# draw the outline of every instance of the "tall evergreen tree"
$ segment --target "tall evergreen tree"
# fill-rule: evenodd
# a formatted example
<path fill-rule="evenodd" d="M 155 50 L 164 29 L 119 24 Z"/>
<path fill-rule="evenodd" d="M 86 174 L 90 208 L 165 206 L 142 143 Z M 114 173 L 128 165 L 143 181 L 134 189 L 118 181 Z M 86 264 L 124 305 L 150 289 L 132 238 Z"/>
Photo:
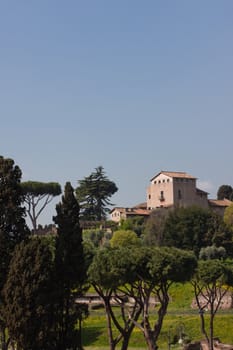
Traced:
<path fill-rule="evenodd" d="M 39 349 L 49 350 L 54 349 L 53 316 L 53 259 L 51 249 L 46 240 L 37 237 L 30 240 L 26 243 L 22 242 L 17 248 L 11 261 L 7 280 L 4 287 L 4 297 L 5 303 L 4 310 L 7 326 L 11 339 L 17 343 L 17 348 L 27 350 L 41 350 Z"/>
<path fill-rule="evenodd" d="M 0 156 L 0 307 L 3 308 L 2 290 L 5 283 L 11 258 L 16 245 L 28 237 L 30 232 L 25 221 L 25 210 L 22 206 L 23 202 L 23 198 L 20 185 L 21 175 L 21 171 L 19 167 L 15 165 L 13 160 Z M 1 311 L 0 314 L 0 324 L 2 336 L 2 346 L 5 347 L 5 320 Z"/>
<path fill-rule="evenodd" d="M 25 208 L 22 207 L 23 201 L 22 191 L 20 185 L 21 175 L 21 171 L 19 167 L 15 165 L 13 160 L 4 158 L 0 155 L 0 291 L 4 284 L 9 264 L 15 245 L 19 243 L 29 235 L 29 230 L 25 221 Z"/>
<path fill-rule="evenodd" d="M 76 190 L 76 195 L 78 200 L 80 204 L 81 212 L 81 217 L 85 220 L 96 220 L 98 221 L 106 219 L 106 216 L 109 211 L 108 205 L 109 206 L 113 205 L 112 204 L 109 199 L 118 189 L 115 183 L 109 180 L 105 174 L 103 167 L 99 166 L 89 176 L 84 178 L 83 180 L 79 180 L 78 183 L 79 185 Z"/>
<path fill-rule="evenodd" d="M 55 266 L 57 278 L 58 304 L 58 340 L 57 349 L 63 350 L 67 348 L 76 349 L 81 349 L 80 339 L 81 335 L 75 328 L 78 319 L 80 319 L 80 309 L 75 303 L 75 298 L 82 293 L 86 275 L 85 270 L 84 258 L 82 242 L 82 230 L 79 223 L 79 205 L 74 195 L 74 191 L 70 183 L 66 182 L 64 194 L 62 197 L 62 201 L 56 206 L 57 216 L 54 217 L 54 221 L 57 226 L 57 233 L 55 257 Z"/>

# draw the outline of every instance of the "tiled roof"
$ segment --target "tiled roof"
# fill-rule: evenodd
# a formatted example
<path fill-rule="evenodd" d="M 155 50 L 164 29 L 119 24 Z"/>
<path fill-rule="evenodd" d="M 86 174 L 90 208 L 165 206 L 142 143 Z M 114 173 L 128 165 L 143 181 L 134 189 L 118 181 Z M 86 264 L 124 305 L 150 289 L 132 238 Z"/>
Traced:
<path fill-rule="evenodd" d="M 123 211 L 124 213 L 125 209 L 124 207 L 115 207 L 111 209 L 110 212 L 111 213 L 115 211 L 116 210 L 117 210 L 122 213 Z"/>
<path fill-rule="evenodd" d="M 215 199 L 217 200 L 213 199 L 209 199 L 209 204 L 212 206 L 214 206 L 226 207 L 231 206 L 229 205 L 233 204 L 233 202 L 227 199 L 219 200 Z"/>
<path fill-rule="evenodd" d="M 150 214 L 150 210 L 139 208 L 134 207 L 130 208 L 117 207 L 113 208 L 110 212 L 111 213 L 115 211 L 116 210 L 121 213 L 125 213 L 127 216 L 130 215 L 145 215 L 145 216 Z"/>
<path fill-rule="evenodd" d="M 207 194 L 209 193 L 205 191 L 198 188 L 196 188 L 196 192 L 198 193 L 202 193 Z"/>
<path fill-rule="evenodd" d="M 167 171 L 161 171 L 161 172 L 154 176 L 151 180 L 151 181 L 155 178 L 161 174 L 163 174 L 170 177 L 175 178 L 179 178 L 192 179 L 196 179 L 196 178 L 189 174 L 185 172 L 181 172 Z"/>
<path fill-rule="evenodd" d="M 147 202 L 142 202 L 144 203 L 140 203 L 132 207 L 135 208 L 146 209 L 147 207 Z"/>
<path fill-rule="evenodd" d="M 130 215 L 143 215 L 145 216 L 150 215 L 151 211 L 146 209 L 138 209 L 132 208 L 131 210 L 126 212 L 127 216 Z"/>

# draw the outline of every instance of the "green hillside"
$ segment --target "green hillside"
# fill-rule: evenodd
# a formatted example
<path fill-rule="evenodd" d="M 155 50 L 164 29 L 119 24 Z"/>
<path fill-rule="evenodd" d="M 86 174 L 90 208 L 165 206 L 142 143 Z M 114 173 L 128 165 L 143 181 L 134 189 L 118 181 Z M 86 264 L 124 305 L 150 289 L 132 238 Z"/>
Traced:
<path fill-rule="evenodd" d="M 191 308 L 192 296 L 192 286 L 188 283 L 183 285 L 177 284 L 172 286 L 170 292 L 170 302 L 167 314 L 165 317 L 162 330 L 158 344 L 160 349 L 180 349 L 181 347 L 177 341 L 179 338 L 181 332 L 186 340 L 194 341 L 204 339 L 200 331 L 200 323 L 198 311 Z M 108 350 L 108 344 L 106 324 L 104 309 L 101 308 L 97 310 L 90 309 L 90 316 L 85 321 L 83 327 L 83 338 L 84 348 L 88 350 Z M 228 311 L 219 311 L 216 316 L 215 321 L 215 336 L 220 338 L 221 342 L 233 344 L 233 334 L 232 330 L 233 320 L 233 316 L 232 309 Z M 141 350 L 147 348 L 142 334 L 140 330 L 136 328 L 131 338 L 129 350 Z M 208 313 L 206 313 L 206 320 L 208 320 Z"/>

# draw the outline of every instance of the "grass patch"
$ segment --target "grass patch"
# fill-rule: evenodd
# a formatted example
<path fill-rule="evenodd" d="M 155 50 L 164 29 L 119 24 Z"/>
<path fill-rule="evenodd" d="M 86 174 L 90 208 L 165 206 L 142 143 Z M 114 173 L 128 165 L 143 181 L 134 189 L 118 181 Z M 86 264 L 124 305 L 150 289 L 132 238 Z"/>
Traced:
<path fill-rule="evenodd" d="M 164 319 L 162 330 L 159 338 L 158 345 L 160 349 L 165 350 L 169 349 L 169 342 L 171 342 L 179 336 L 181 331 L 185 333 L 187 340 L 195 341 L 203 339 L 200 328 L 200 321 L 198 311 L 191 308 L 192 298 L 193 300 L 192 285 L 188 284 L 174 284 L 170 290 L 170 301 L 167 314 Z M 109 349 L 108 344 L 107 330 L 105 313 L 104 309 L 99 309 L 97 310 L 90 310 L 90 315 L 85 321 L 83 327 L 83 343 L 85 350 L 105 350 Z M 233 319 L 232 310 L 227 311 L 219 311 L 215 317 L 214 326 L 214 335 L 219 338 L 223 343 L 233 344 L 233 336 L 232 329 Z M 142 332 L 137 328 L 135 328 L 131 337 L 129 345 L 129 350 L 143 350 L 147 349 Z M 176 345 L 170 344 L 170 350 L 180 350 L 180 346 L 176 342 Z M 151 314 L 151 320 L 156 319 L 156 308 Z M 206 316 L 206 324 L 208 324 L 208 313 Z"/>
<path fill-rule="evenodd" d="M 192 286 L 190 283 L 180 284 L 182 283 L 174 283 L 170 288 L 169 295 L 170 297 L 169 310 L 177 311 L 182 312 L 186 310 L 191 311 L 190 305 L 191 305 L 193 297 Z"/>

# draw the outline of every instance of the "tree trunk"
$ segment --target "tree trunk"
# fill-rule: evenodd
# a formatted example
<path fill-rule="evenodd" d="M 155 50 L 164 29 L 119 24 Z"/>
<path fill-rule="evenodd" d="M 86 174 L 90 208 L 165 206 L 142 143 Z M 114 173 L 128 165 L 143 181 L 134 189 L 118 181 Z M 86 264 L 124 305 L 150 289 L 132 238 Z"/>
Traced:
<path fill-rule="evenodd" d="M 148 349 L 151 350 L 155 350 L 157 349 L 157 345 L 155 341 L 155 333 L 151 328 L 149 318 L 149 308 L 150 292 L 145 299 L 144 302 L 143 319 L 144 337 L 146 341 Z"/>
<path fill-rule="evenodd" d="M 131 331 L 130 333 L 126 332 L 125 334 L 124 332 L 121 348 L 121 350 L 127 350 L 128 348 L 129 340 L 131 335 Z"/>
<path fill-rule="evenodd" d="M 204 335 L 206 339 L 208 344 L 209 344 L 209 339 L 205 326 L 204 310 L 199 310 L 199 313 L 201 321 L 201 331 L 203 335 Z"/>
<path fill-rule="evenodd" d="M 158 347 L 154 338 L 154 334 L 153 333 L 155 332 L 151 331 L 147 332 L 147 330 L 144 334 L 145 339 L 147 344 L 148 350 L 157 350 L 158 348 Z"/>
<path fill-rule="evenodd" d="M 110 304 L 110 299 L 108 298 L 104 298 L 105 308 L 106 312 L 107 326 L 107 330 L 109 342 L 110 350 L 115 350 L 115 347 L 116 345 L 113 338 L 112 328 L 110 312 L 110 307 L 109 302 Z"/>
<path fill-rule="evenodd" d="M 34 197 L 33 196 L 32 208 L 32 212 L 31 219 L 33 227 L 33 231 L 34 235 L 36 233 L 37 225 L 36 214 L 35 209 L 36 205 L 34 201 Z"/>
<path fill-rule="evenodd" d="M 78 350 L 82 350 L 83 349 L 82 346 L 82 317 L 80 316 L 78 320 L 78 331 L 79 329 L 77 347 Z"/>
<path fill-rule="evenodd" d="M 214 301 L 212 301 L 210 305 L 210 327 L 209 344 L 209 348 L 210 350 L 214 350 L 213 337 L 214 339 Z"/>

